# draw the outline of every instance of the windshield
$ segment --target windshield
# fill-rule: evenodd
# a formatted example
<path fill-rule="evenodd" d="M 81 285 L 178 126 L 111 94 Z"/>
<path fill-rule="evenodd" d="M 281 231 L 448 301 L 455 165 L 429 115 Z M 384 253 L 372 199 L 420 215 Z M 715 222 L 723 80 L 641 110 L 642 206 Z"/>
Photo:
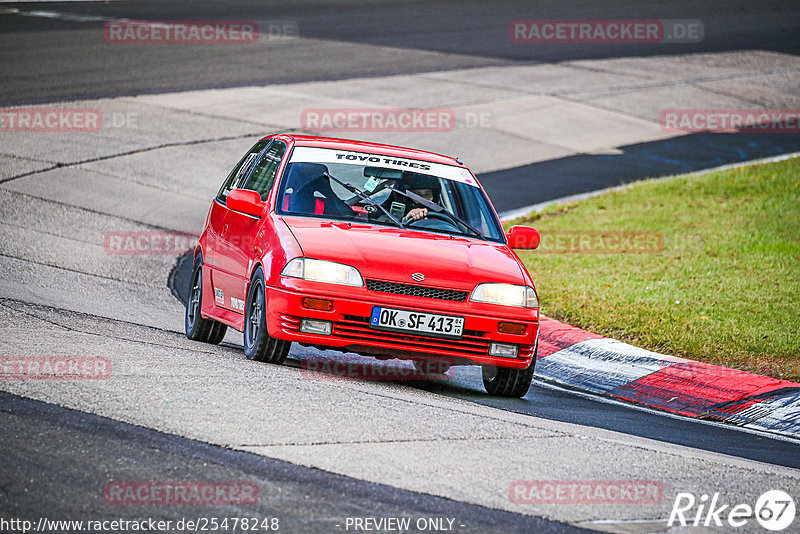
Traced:
<path fill-rule="evenodd" d="M 424 161 L 367 153 L 322 148 L 296 147 L 286 168 L 278 195 L 278 213 L 399 226 L 408 229 L 462 235 L 503 242 L 502 229 L 491 208 L 485 195 L 470 172 L 464 168 Z"/>

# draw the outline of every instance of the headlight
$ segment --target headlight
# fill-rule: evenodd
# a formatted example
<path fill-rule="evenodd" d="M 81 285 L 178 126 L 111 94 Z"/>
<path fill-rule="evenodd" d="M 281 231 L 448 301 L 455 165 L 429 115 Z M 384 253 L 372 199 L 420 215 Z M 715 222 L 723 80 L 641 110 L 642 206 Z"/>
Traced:
<path fill-rule="evenodd" d="M 539 307 L 538 298 L 535 291 L 532 287 L 519 285 L 491 283 L 486 283 L 477 285 L 470 298 L 471 301 L 497 304 L 511 306 L 535 308 Z"/>
<path fill-rule="evenodd" d="M 301 278 L 307 280 L 354 286 L 364 286 L 363 280 L 358 270 L 351 266 L 333 262 L 299 257 L 289 261 L 281 273 L 281 275 L 289 277 Z"/>

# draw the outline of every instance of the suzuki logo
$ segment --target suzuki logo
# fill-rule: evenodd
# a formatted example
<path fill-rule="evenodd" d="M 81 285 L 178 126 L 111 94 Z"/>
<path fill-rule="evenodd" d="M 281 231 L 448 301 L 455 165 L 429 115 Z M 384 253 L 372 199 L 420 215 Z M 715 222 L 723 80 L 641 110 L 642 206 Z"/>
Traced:
<path fill-rule="evenodd" d="M 421 273 L 420 273 L 416 272 L 418 273 L 414 273 L 411 275 L 412 279 L 418 282 L 421 282 L 425 280 L 425 276 Z"/>

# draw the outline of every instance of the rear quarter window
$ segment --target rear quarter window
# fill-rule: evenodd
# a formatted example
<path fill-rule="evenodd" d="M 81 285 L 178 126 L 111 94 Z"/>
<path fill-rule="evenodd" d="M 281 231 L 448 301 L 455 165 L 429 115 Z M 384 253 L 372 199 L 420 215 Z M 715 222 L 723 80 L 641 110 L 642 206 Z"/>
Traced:
<path fill-rule="evenodd" d="M 228 176 L 219 191 L 216 198 L 225 203 L 228 193 L 233 189 L 241 187 L 259 153 L 273 141 L 270 139 L 265 139 L 257 142 L 242 158 L 237 164 Z"/>

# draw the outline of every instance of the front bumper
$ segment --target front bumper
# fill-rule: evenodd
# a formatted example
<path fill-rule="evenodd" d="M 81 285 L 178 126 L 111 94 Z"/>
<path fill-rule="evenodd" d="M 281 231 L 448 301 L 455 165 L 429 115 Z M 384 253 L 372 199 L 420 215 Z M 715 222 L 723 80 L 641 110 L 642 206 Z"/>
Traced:
<path fill-rule="evenodd" d="M 270 335 L 277 338 L 322 347 L 375 356 L 411 359 L 444 359 L 456 364 L 476 364 L 512 368 L 527 368 L 533 357 L 538 330 L 538 311 L 502 307 L 482 305 L 468 302 L 447 303 L 437 300 L 363 290 L 366 297 L 348 295 L 340 296 L 320 289 L 330 289 L 329 285 L 297 281 L 295 285 L 308 285 L 308 288 L 293 288 L 267 287 L 267 324 Z M 373 306 L 380 306 L 417 311 L 461 316 L 465 318 L 463 335 L 459 338 L 446 338 L 420 334 L 372 329 L 369 324 Z M 330 321 L 333 325 L 331 335 L 311 334 L 299 331 L 302 318 Z M 517 345 L 518 353 L 516 359 L 489 355 L 489 348 L 492 341 Z M 304 297 L 332 300 L 334 304 L 330 311 L 313 310 L 302 307 Z M 501 320 L 525 324 L 524 334 L 507 334 L 498 332 L 498 324 Z"/>

